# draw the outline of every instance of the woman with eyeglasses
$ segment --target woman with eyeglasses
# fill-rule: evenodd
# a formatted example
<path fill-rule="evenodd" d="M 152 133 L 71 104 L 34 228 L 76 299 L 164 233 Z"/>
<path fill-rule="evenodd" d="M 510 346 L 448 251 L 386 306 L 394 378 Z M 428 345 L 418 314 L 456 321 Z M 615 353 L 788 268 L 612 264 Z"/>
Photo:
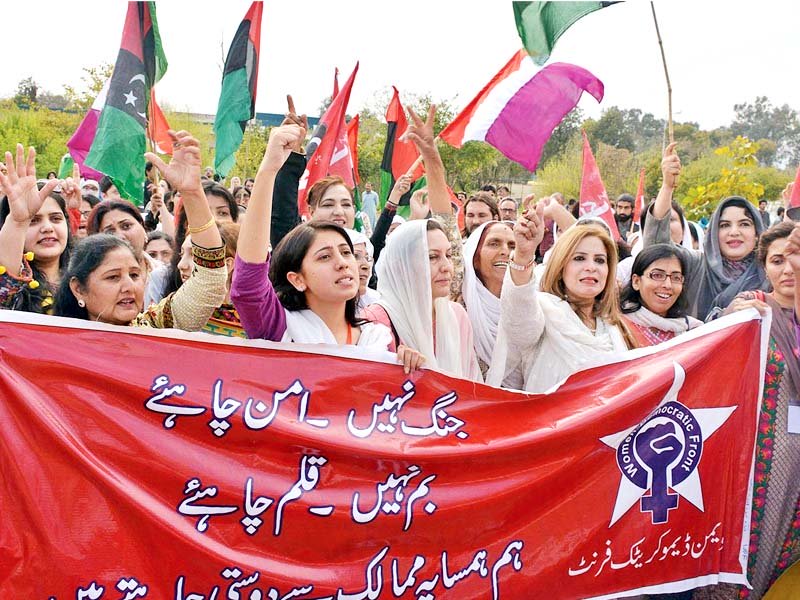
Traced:
<path fill-rule="evenodd" d="M 620 305 L 625 319 L 639 346 L 652 346 L 671 339 L 703 323 L 688 314 L 688 304 L 684 290 L 686 264 L 683 256 L 674 245 L 657 244 L 642 250 L 634 260 L 630 282 L 622 292 Z"/>

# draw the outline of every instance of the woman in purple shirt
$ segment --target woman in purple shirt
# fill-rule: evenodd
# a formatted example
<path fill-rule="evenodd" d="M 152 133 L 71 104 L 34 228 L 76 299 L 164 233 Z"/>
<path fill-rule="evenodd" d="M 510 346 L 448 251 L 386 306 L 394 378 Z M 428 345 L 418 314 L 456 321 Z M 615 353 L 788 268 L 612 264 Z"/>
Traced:
<path fill-rule="evenodd" d="M 305 131 L 300 125 L 290 124 L 273 129 L 253 187 L 247 213 L 241 226 L 231 291 L 231 298 L 249 338 L 286 342 L 344 344 L 386 350 L 391 341 L 391 332 L 384 325 L 365 322 L 355 316 L 359 285 L 358 267 L 350 240 L 343 228 L 331 222 L 314 222 L 299 225 L 282 240 L 274 251 L 271 265 L 269 248 L 273 185 L 278 171 L 288 157 L 294 145 L 305 137 Z M 398 348 L 398 358 L 408 372 L 417 368 L 425 361 L 421 354 L 407 348 Z"/>

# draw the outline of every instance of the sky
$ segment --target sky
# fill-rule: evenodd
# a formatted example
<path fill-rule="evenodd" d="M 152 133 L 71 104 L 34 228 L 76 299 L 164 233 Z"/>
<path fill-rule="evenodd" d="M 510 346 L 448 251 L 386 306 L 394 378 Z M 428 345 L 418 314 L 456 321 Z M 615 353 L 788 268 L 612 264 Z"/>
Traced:
<path fill-rule="evenodd" d="M 339 67 L 343 83 L 358 60 L 360 64 L 347 113 L 387 101 L 391 84 L 403 94 L 427 94 L 462 108 L 520 47 L 510 1 L 403 0 L 399 2 L 341 0 L 265 0 L 256 111 L 284 113 L 286 93 L 292 93 L 298 111 L 314 115 L 331 90 L 334 68 Z M 787 0 L 770 2 L 662 0 L 655 3 L 673 89 L 673 114 L 675 121 L 694 121 L 706 129 L 728 124 L 734 116 L 733 105 L 765 95 L 776 105 L 788 104 L 800 109 L 800 80 L 792 75 L 800 53 L 800 36 L 796 35 L 797 11 Z M 20 80 L 32 76 L 44 90 L 61 94 L 64 84 L 80 85 L 83 68 L 116 60 L 127 3 L 121 0 L 3 2 L 0 11 L 6 52 L 0 67 L 0 97 L 12 97 Z M 587 116 L 596 117 L 607 107 L 638 108 L 664 119 L 667 113 L 666 84 L 649 2 L 633 0 L 592 13 L 570 28 L 559 41 L 549 62 L 570 62 L 588 69 L 605 83 L 605 97 L 600 105 L 586 94 L 579 104 Z M 214 114 L 220 89 L 222 57 L 251 2 L 244 0 L 158 0 L 158 19 L 169 69 L 156 89 L 159 103 L 174 110 Z"/>

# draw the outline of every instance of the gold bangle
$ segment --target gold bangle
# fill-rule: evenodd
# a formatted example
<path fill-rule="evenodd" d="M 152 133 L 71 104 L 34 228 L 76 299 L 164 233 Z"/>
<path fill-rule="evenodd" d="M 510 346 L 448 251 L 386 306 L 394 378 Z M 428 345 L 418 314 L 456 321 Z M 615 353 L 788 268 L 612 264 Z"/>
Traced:
<path fill-rule="evenodd" d="M 188 234 L 195 234 L 203 232 L 211 228 L 216 223 L 213 217 L 207 223 L 202 226 L 194 228 L 192 227 L 188 227 Z"/>

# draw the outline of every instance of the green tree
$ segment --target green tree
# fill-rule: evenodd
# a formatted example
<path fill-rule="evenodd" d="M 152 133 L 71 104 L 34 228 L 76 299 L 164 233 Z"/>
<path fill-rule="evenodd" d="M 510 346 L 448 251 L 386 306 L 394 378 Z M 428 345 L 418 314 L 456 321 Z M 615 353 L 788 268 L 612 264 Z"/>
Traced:
<path fill-rule="evenodd" d="M 68 85 L 64 85 L 64 95 L 67 100 L 69 109 L 84 113 L 88 111 L 97 96 L 102 89 L 106 81 L 110 78 L 113 71 L 113 64 L 109 63 L 102 63 L 96 66 L 83 68 L 84 74 L 81 78 L 82 86 L 78 88 Z"/>
<path fill-rule="evenodd" d="M 790 162 L 795 163 L 800 161 L 800 116 L 797 111 L 786 104 L 779 107 L 773 106 L 766 96 L 759 96 L 751 103 L 734 104 L 735 116 L 730 128 L 734 135 L 747 137 L 754 140 L 769 139 L 777 145 L 777 150 L 772 164 Z"/>
<path fill-rule="evenodd" d="M 32 77 L 21 80 L 18 84 L 16 93 L 14 97 L 14 101 L 18 107 L 31 107 L 36 105 L 39 88 L 38 84 L 34 81 Z"/>
<path fill-rule="evenodd" d="M 764 194 L 764 185 L 755 181 L 752 175 L 752 171 L 758 164 L 756 156 L 759 149 L 758 143 L 738 135 L 732 143 L 715 150 L 715 154 L 726 159 L 727 164 L 721 168 L 717 177 L 704 184 L 696 185 L 688 189 L 682 203 L 687 210 L 687 217 L 691 219 L 699 219 L 710 214 L 721 199 L 733 195 L 740 195 L 755 204 Z"/>

